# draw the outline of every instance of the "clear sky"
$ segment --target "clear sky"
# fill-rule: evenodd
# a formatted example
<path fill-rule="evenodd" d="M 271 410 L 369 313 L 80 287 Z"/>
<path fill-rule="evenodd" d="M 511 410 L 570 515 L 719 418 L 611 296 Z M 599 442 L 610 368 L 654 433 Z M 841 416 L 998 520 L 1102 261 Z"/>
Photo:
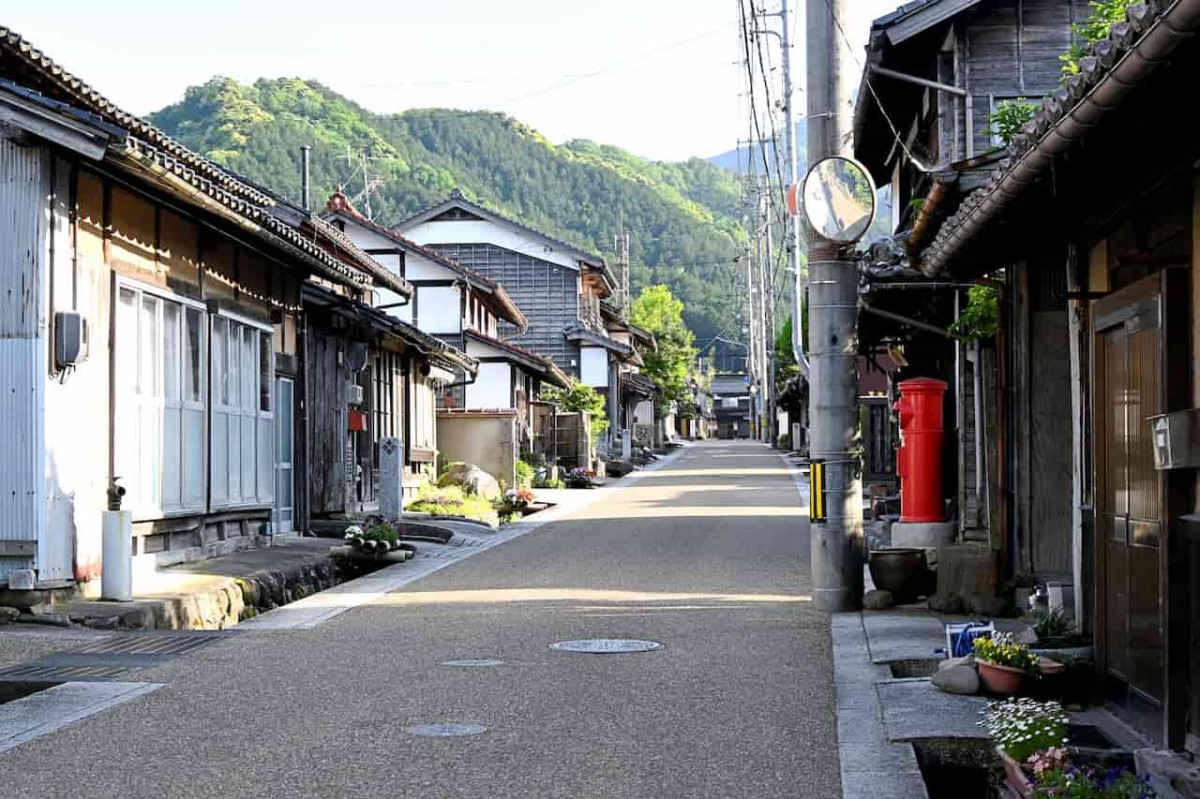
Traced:
<path fill-rule="evenodd" d="M 555 142 L 581 137 L 620 146 L 644 156 L 663 159 L 710 156 L 733 148 L 747 134 L 743 74 L 738 64 L 736 0 L 352 0 L 343 3 L 306 0 L 211 0 L 207 2 L 58 0 L 52 3 L 8 3 L 0 12 L 0 24 L 16 30 L 61 64 L 130 111 L 143 115 L 179 99 L 185 88 L 219 74 L 248 82 L 260 77 L 293 76 L 317 80 L 377 112 L 429 106 L 503 111 L 533 126 Z M 844 22 L 852 37 L 864 36 L 870 19 L 893 9 L 900 0 L 853 0 L 855 18 Z M 795 51 L 793 71 L 803 86 L 803 47 Z M 803 41 L 803 1 L 793 0 L 798 16 L 797 41 Z"/>

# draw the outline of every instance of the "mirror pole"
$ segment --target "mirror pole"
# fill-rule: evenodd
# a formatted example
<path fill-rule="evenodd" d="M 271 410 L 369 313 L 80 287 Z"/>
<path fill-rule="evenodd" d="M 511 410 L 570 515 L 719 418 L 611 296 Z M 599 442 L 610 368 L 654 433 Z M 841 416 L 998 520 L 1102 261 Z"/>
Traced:
<path fill-rule="evenodd" d="M 826 512 L 823 522 L 810 522 L 810 546 L 814 604 L 818 609 L 833 613 L 861 609 L 863 588 L 863 526 L 861 472 L 858 445 L 857 368 L 857 270 L 848 247 L 821 239 L 810 230 L 808 249 L 809 289 L 809 348 L 810 460 L 821 459 L 826 462 L 823 488 Z M 808 157 L 810 167 L 849 146 L 850 98 L 846 88 L 852 85 L 853 60 L 833 17 L 848 27 L 850 0 L 807 0 L 807 83 Z"/>

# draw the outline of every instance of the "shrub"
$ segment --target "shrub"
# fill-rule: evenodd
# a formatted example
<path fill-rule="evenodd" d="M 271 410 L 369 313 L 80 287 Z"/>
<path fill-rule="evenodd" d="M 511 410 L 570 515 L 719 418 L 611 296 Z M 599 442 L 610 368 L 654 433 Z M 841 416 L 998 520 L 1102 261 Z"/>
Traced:
<path fill-rule="evenodd" d="M 984 131 L 985 135 L 998 137 L 1004 146 L 1008 146 L 1021 132 L 1022 126 L 1033 119 L 1038 109 L 1037 105 L 1020 98 L 1014 101 L 1005 100 L 998 103 L 995 109 L 988 117 L 989 127 Z"/>
<path fill-rule="evenodd" d="M 498 519 L 496 510 L 490 502 L 482 497 L 465 493 L 460 486 L 437 486 L 429 484 L 419 490 L 417 499 L 408 506 L 408 510 L 436 515 L 451 516 L 461 516 L 495 524 Z"/>
<path fill-rule="evenodd" d="M 1066 743 L 1067 714 L 1058 702 L 1040 702 L 1025 698 L 990 703 L 983 711 L 985 718 L 979 724 L 985 728 L 994 742 L 1010 757 L 1019 763 L 1023 763 L 1035 753 L 1062 746 Z"/>
<path fill-rule="evenodd" d="M 528 488 L 532 487 L 534 478 L 534 467 L 530 464 L 523 460 L 518 460 L 516 464 L 516 488 Z"/>

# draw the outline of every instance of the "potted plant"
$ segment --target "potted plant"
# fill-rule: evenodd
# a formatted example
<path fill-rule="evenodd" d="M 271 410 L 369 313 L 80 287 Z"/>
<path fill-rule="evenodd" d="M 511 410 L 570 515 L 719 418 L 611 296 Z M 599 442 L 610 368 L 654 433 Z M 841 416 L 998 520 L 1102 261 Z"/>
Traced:
<path fill-rule="evenodd" d="M 1033 785 L 1022 765 L 1037 753 L 1063 747 L 1066 743 L 1067 715 L 1059 703 L 1014 698 L 1003 701 L 991 702 L 983 711 L 984 719 L 978 723 L 987 730 L 1004 764 L 1007 783 L 1016 795 L 1023 797 L 1032 796 Z"/>
<path fill-rule="evenodd" d="M 1031 790 L 1026 796 L 1038 799 L 1052 799 L 1056 797 L 1079 797 L 1083 799 L 1152 799 L 1157 795 L 1149 784 L 1148 777 L 1140 777 L 1127 767 L 1078 766 L 1072 763 L 1066 751 L 1060 748 L 1034 754 L 1029 761 L 1033 773 L 1030 780 Z"/>
<path fill-rule="evenodd" d="M 589 488 L 593 486 L 592 479 L 596 473 L 594 471 L 585 467 L 575 467 L 567 472 L 564 479 L 568 488 Z"/>
<path fill-rule="evenodd" d="M 976 638 L 973 643 L 974 654 L 980 679 L 986 688 L 993 693 L 1003 695 L 1012 695 L 1019 691 L 1025 676 L 1038 673 L 1039 657 L 1025 646 L 1015 642 L 1010 634 L 997 633 L 989 637 Z"/>

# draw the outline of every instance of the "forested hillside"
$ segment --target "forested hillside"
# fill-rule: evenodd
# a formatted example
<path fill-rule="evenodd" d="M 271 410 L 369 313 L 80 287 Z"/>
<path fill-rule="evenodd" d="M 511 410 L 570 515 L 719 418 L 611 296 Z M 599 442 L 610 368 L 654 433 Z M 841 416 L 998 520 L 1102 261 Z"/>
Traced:
<path fill-rule="evenodd" d="M 216 161 L 294 200 L 300 196 L 300 146 L 312 145 L 313 201 L 319 204 L 340 183 L 351 196 L 362 189 L 362 173 L 346 154 L 367 153 L 370 173 L 385 180 L 370 200 L 375 219 L 386 225 L 445 198 L 453 188 L 551 234 L 612 258 L 614 235 L 623 228 L 630 233 L 634 289 L 663 282 L 685 303 L 685 320 L 699 339 L 738 331 L 737 268 L 734 260 L 745 237 L 735 217 L 738 191 L 735 177 L 701 158 L 677 163 L 651 162 L 614 147 L 579 139 L 557 146 L 515 119 L 497 113 L 426 109 L 393 114 L 375 114 L 317 83 L 294 79 L 260 80 L 250 87 L 226 78 L 215 78 L 202 86 L 188 88 L 183 100 L 150 116 L 157 126 Z"/>

